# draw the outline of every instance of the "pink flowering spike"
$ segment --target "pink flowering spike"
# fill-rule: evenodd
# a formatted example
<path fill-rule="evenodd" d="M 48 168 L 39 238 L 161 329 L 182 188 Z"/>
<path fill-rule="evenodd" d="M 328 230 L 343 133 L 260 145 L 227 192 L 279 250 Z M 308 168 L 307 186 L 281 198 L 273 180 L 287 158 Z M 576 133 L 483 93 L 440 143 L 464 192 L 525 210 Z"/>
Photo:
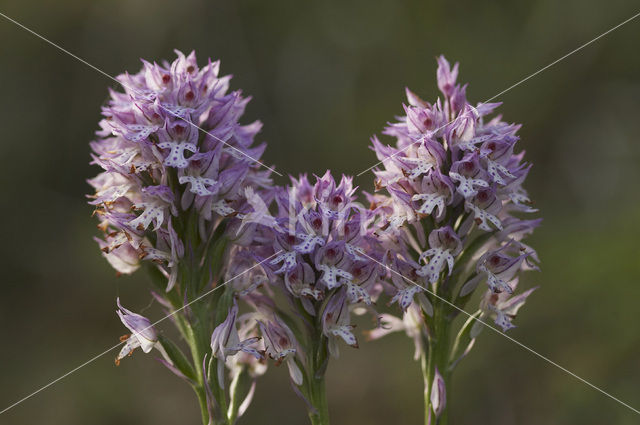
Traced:
<path fill-rule="evenodd" d="M 435 369 L 435 376 L 434 376 L 430 392 L 430 401 L 433 412 L 438 419 L 446 407 L 446 393 L 445 382 L 437 367 Z"/>
<path fill-rule="evenodd" d="M 108 235 L 122 230 L 133 237 L 132 244 L 142 259 L 160 261 L 159 251 L 169 252 L 149 242 L 160 238 L 145 233 L 167 232 L 168 216 L 192 209 L 197 213 L 202 240 L 207 240 L 219 222 L 217 218 L 236 216 L 243 202 L 241 194 L 247 186 L 270 187 L 269 173 L 259 169 L 256 161 L 265 149 L 264 145 L 252 146 L 254 137 L 260 129 L 260 123 L 243 125 L 239 122 L 248 101 L 237 92 L 229 95 L 229 78 L 218 76 L 219 64 L 211 62 L 201 70 L 193 53 L 186 56 L 178 52 L 175 62 L 161 64 L 144 61 L 140 73 L 125 73 L 117 77 L 124 86 L 124 93 L 110 89 L 110 99 L 102 109 L 103 118 L 95 141 L 91 143 L 92 163 L 100 166 L 105 172 L 89 182 L 96 191 L 93 202 L 104 221 L 100 228 Z M 178 180 L 189 188 L 169 187 L 171 168 L 178 168 Z M 231 146 L 252 156 L 233 156 L 230 152 Z M 160 266 L 162 274 L 171 275 L 164 264 Z M 162 186 L 168 193 L 152 193 Z M 212 135 L 200 136 L 201 131 Z M 132 215 L 124 220 L 125 214 Z"/>
<path fill-rule="evenodd" d="M 374 212 L 368 210 L 357 202 L 352 178 L 343 176 L 338 181 L 328 172 L 317 177 L 312 185 L 306 175 L 291 179 L 291 183 L 285 187 L 254 189 L 255 202 L 247 195 L 247 205 L 241 206 L 237 217 L 247 223 L 242 230 L 251 234 L 243 248 L 257 259 L 267 259 L 262 266 L 267 276 L 264 286 L 242 298 L 255 310 L 266 354 L 277 362 L 285 362 L 294 388 L 307 400 L 316 400 L 310 389 L 315 387 L 325 373 L 330 357 L 337 357 L 343 342 L 356 348 L 358 343 L 350 317 L 351 310 L 373 312 L 374 297 L 380 296 L 380 283 L 383 274 L 372 258 L 381 258 L 377 240 L 373 235 L 376 217 Z M 275 308 L 272 297 L 288 301 Z M 241 260 L 239 255 L 231 255 L 229 259 L 233 265 Z M 311 411 L 323 407 L 310 405 Z M 317 336 L 320 332 L 323 337 L 318 340 Z M 293 334 L 298 341 L 294 343 Z"/>
<path fill-rule="evenodd" d="M 430 102 L 407 90 L 408 104 L 402 104 L 403 112 L 381 132 L 394 140 L 387 141 L 372 137 L 372 148 L 380 162 L 374 170 L 376 194 L 368 196 L 377 226 L 375 234 L 381 246 L 382 257 L 389 268 L 379 290 L 405 311 L 403 322 L 394 321 L 394 329 L 403 329 L 414 340 L 416 357 L 427 361 L 425 346 L 438 359 L 451 359 L 451 363 L 437 366 L 446 374 L 471 349 L 482 325 L 473 319 L 491 319 L 504 331 L 514 327 L 512 320 L 531 290 L 514 296 L 519 272 L 538 269 L 536 252 L 523 241 L 540 222 L 522 218 L 522 214 L 536 212 L 523 185 L 532 166 L 524 161 L 524 152 L 516 152 L 520 125 L 503 122 L 501 115 L 491 116 L 499 104 L 472 104 L 467 98 L 468 86 L 457 82 L 459 67 L 438 56 L 437 84 L 444 97 Z M 468 303 L 476 289 L 485 281 L 488 287 L 478 310 L 463 327 L 453 347 L 441 340 L 442 331 L 459 327 L 454 319 L 457 314 L 447 303 L 430 304 L 426 292 L 434 292 L 433 297 L 452 301 L 460 309 Z M 425 423 L 433 424 L 442 420 L 446 407 L 445 381 L 439 370 L 428 369 L 425 377 L 425 390 L 431 397 Z M 445 317 L 445 323 L 435 322 L 430 317 Z M 377 329 L 374 335 L 383 335 L 389 332 Z M 422 290 L 431 282 L 431 290 Z M 404 279 L 418 286 L 410 287 Z"/>
<path fill-rule="evenodd" d="M 118 309 L 116 312 L 122 322 L 133 334 L 126 338 L 126 342 L 124 346 L 121 350 L 116 359 L 116 364 L 119 364 L 119 361 L 132 353 L 134 349 L 140 346 L 144 353 L 149 353 L 158 342 L 157 334 L 150 321 L 146 318 L 138 314 L 132 312 L 122 307 L 118 297 L 117 301 Z"/>
<path fill-rule="evenodd" d="M 443 94 L 447 97 L 450 97 L 453 93 L 458 75 L 458 69 L 459 65 L 457 62 L 454 66 L 452 70 L 449 63 L 442 55 L 437 58 L 438 66 L 437 73 L 438 87 Z"/>

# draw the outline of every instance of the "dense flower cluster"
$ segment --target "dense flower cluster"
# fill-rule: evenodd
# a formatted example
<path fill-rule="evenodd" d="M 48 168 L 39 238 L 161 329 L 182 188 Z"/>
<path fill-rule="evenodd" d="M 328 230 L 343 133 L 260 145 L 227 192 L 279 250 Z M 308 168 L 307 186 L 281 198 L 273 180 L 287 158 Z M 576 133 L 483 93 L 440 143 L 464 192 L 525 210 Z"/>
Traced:
<path fill-rule="evenodd" d="M 390 271 L 392 302 L 397 302 L 405 313 L 403 320 L 387 315 L 382 318 L 388 329 L 375 331 L 370 335 L 377 338 L 394 330 L 405 330 L 415 341 L 417 358 L 421 358 L 425 384 L 426 422 L 440 421 L 446 410 L 446 381 L 457 362 L 469 352 L 486 319 L 490 318 L 505 331 L 513 327 L 512 320 L 533 289 L 514 296 L 520 270 L 536 269 L 537 253 L 522 241 L 541 221 L 522 218 L 523 214 L 536 212 L 522 186 L 532 166 L 523 161 L 524 152 L 515 153 L 520 125 L 505 123 L 500 116 L 489 117 L 500 104 L 481 103 L 473 107 L 466 99 L 466 85 L 457 84 L 458 63 L 452 68 L 443 56 L 438 60 L 437 81 L 444 100 L 438 99 L 433 104 L 423 100 L 407 89 L 408 105 L 404 105 L 405 115 L 385 129 L 384 133 L 396 139 L 395 146 L 385 146 L 375 136 L 371 142 L 382 167 L 376 170 L 376 189 L 387 192 L 369 196 L 373 206 L 383 217 L 383 224 L 378 232 L 382 244 L 387 250 L 386 262 Z M 479 310 L 461 327 L 452 343 L 453 320 L 463 309 L 478 286 L 484 282 L 487 286 Z"/>
<path fill-rule="evenodd" d="M 199 69 L 193 51 L 188 57 L 177 51 L 178 58 L 172 63 L 160 65 L 146 62 L 139 74 L 122 74 L 118 78 L 125 89 L 124 94 L 111 90 L 111 98 L 102 111 L 104 118 L 101 122 L 97 140 L 91 143 L 93 162 L 105 170 L 89 182 L 95 189 L 92 202 L 101 221 L 104 238 L 98 241 L 107 259 L 119 273 L 131 273 L 138 268 L 142 259 L 156 262 L 168 278 L 167 290 L 171 290 L 176 283 L 179 263 L 185 252 L 185 240 L 177 235 L 185 229 L 187 213 L 197 215 L 197 227 L 201 241 L 209 240 L 221 217 L 231 216 L 242 201 L 242 190 L 247 186 L 263 186 L 269 184 L 269 172 L 259 170 L 256 162 L 266 145 L 252 147 L 254 137 L 262 126 L 259 122 L 243 126 L 238 123 L 248 101 L 238 91 L 229 93 L 229 77 L 218 77 L 219 62 L 210 62 L 204 67 Z"/>
<path fill-rule="evenodd" d="M 246 409 L 254 393 L 255 379 L 266 371 L 267 359 L 286 364 L 294 391 L 306 401 L 312 424 L 329 423 L 323 378 L 331 356 L 338 357 L 340 344 L 359 347 L 351 314 L 370 311 L 378 325 L 368 334 L 372 339 L 403 329 L 415 342 L 416 358 L 421 358 L 425 384 L 426 423 L 444 423 L 447 406 L 447 383 L 452 369 L 471 349 L 485 319 L 490 318 L 505 331 L 513 327 L 512 320 L 533 289 L 515 295 L 520 270 L 537 269 L 537 253 L 523 241 L 541 222 L 524 216 L 535 211 L 522 185 L 532 167 L 516 151 L 518 125 L 506 123 L 498 116 L 490 118 L 498 104 L 469 104 L 465 87 L 457 83 L 458 63 L 453 67 L 441 56 L 436 77 L 443 97 L 431 105 L 408 90 L 404 116 L 383 131 L 396 139 L 395 146 L 385 146 L 375 136 L 371 142 L 382 167 L 375 170 L 377 194 L 368 195 L 370 208 L 360 205 L 350 176 L 336 181 L 328 170 L 312 184 L 304 174 L 286 186 L 272 186 L 268 167 L 259 162 L 266 145 L 252 146 L 261 123 L 242 125 L 238 122 L 248 101 L 237 92 L 229 92 L 229 77 L 218 77 L 218 61 L 199 69 L 193 52 L 188 57 L 177 51 L 178 58 L 172 64 L 145 63 L 139 74 L 118 76 L 125 93 L 112 91 L 95 141 L 91 143 L 93 162 L 104 170 L 89 182 L 96 191 L 89 202 L 95 206 L 103 236 L 98 242 L 104 256 L 119 273 L 132 274 L 146 260 L 156 288 L 152 293 L 173 321 L 190 353 L 190 358 L 152 325 L 149 319 L 124 308 L 117 299 L 118 316 L 132 334 L 125 336 L 116 363 L 140 347 L 146 354 L 155 348 L 162 354 L 161 363 L 192 385 L 200 401 L 203 423 L 232 425 Z M 485 285 L 478 310 L 456 331 L 453 322 L 477 290 Z M 384 296 L 404 312 L 402 319 L 388 314 L 378 315 L 373 305 Z"/>
<path fill-rule="evenodd" d="M 89 182 L 95 190 L 90 203 L 95 206 L 103 236 L 98 242 L 109 263 L 120 273 L 134 273 L 145 260 L 158 290 L 154 296 L 171 316 L 188 345 L 194 360 L 190 363 L 177 346 L 157 332 L 148 319 L 119 306 L 118 315 L 132 334 L 127 336 L 116 363 L 139 347 L 146 353 L 156 348 L 161 352 L 163 364 L 194 387 L 203 408 L 203 420 L 231 424 L 244 410 L 253 393 L 253 389 L 240 390 L 239 380 L 252 380 L 265 370 L 259 362 L 264 356 L 254 347 L 260 338 L 249 334 L 258 328 L 255 321 L 240 317 L 234 300 L 220 291 L 204 303 L 192 305 L 218 281 L 224 270 L 223 258 L 228 254 L 234 218 L 246 202 L 244 192 L 246 188 L 270 187 L 270 169 L 258 161 L 267 145 L 252 146 L 254 138 L 261 128 L 260 121 L 245 126 L 239 122 L 249 99 L 229 90 L 229 77 L 219 77 L 219 62 L 210 62 L 200 69 L 193 51 L 188 57 L 177 51 L 177 59 L 172 63 L 157 64 L 144 61 L 142 70 L 134 75 L 124 74 L 117 77 L 125 92 L 111 91 L 110 99 L 102 111 L 103 116 L 96 140 L 91 143 L 93 164 L 99 165 L 104 171 Z M 228 395 L 211 388 L 225 388 L 225 365 L 229 369 L 234 391 Z M 214 318 L 213 311 L 230 309 L 227 318 Z M 212 338 L 209 352 L 203 346 L 207 338 Z M 229 402 L 229 409 L 220 409 Z"/>
<path fill-rule="evenodd" d="M 524 152 L 514 153 L 519 125 L 504 123 L 499 116 L 487 119 L 499 104 L 479 104 L 474 107 L 466 101 L 466 86 L 457 85 L 458 64 L 451 68 L 445 58 L 439 57 L 438 86 L 445 98 L 431 105 L 407 89 L 408 104 L 404 107 L 406 115 L 387 127 L 383 133 L 397 138 L 395 147 L 383 145 L 375 136 L 372 140 L 374 149 L 384 168 L 375 170 L 377 188 L 386 190 L 388 194 L 371 196 L 372 201 L 386 216 L 386 229 L 382 232 L 386 245 L 393 249 L 396 269 L 422 286 L 434 288 L 437 283 L 456 285 L 448 279 L 454 271 L 456 260 L 465 252 L 474 256 L 476 268 L 467 271 L 471 276 L 460 289 L 459 297 L 466 297 L 484 280 L 492 293 L 512 294 L 516 284 L 516 275 L 519 270 L 533 267 L 537 256 L 533 249 L 521 242 L 541 221 L 521 219 L 518 214 L 535 212 L 522 185 L 531 167 L 523 161 Z M 482 305 L 485 314 L 493 317 L 504 330 L 510 329 L 513 315 L 506 311 L 496 297 L 489 297 Z M 422 288 L 404 282 L 396 276 L 397 298 L 404 311 L 408 308 L 414 294 L 422 292 Z M 456 267 L 468 267 L 467 262 Z"/>
<path fill-rule="evenodd" d="M 373 213 L 356 202 L 351 178 L 345 176 L 337 183 L 328 171 L 324 176 L 318 177 L 313 187 L 306 176 L 291 180 L 291 186 L 279 187 L 260 194 L 247 189 L 247 195 L 250 211 L 242 215 L 242 223 L 237 227 L 240 234 L 251 233 L 248 249 L 256 260 L 270 259 L 264 263 L 265 281 L 269 282 L 267 290 L 276 290 L 288 300 L 288 309 L 277 308 L 274 304 L 258 300 L 251 301 L 261 316 L 260 327 L 267 355 L 278 362 L 287 361 L 293 382 L 299 386 L 303 384 L 303 374 L 300 369 L 312 372 L 315 354 L 306 339 L 295 338 L 295 334 L 302 335 L 319 331 L 326 343 L 326 350 L 334 356 L 338 357 L 340 340 L 353 347 L 359 346 L 350 319 L 350 307 L 357 304 L 370 307 L 382 274 L 381 266 L 367 257 L 379 251 L 372 233 Z M 275 204 L 275 213 L 269 211 L 269 204 Z M 297 318 L 303 318 L 302 323 L 292 324 Z M 242 262 L 244 257 L 236 256 Z"/>

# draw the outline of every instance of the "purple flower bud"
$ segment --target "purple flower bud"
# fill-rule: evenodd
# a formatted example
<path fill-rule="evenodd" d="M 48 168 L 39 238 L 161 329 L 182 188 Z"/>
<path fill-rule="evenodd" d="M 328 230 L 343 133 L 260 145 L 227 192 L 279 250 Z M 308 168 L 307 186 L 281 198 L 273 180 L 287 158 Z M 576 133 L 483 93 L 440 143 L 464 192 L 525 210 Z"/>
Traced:
<path fill-rule="evenodd" d="M 446 406 L 446 391 L 445 384 L 444 380 L 437 367 L 435 369 L 435 375 L 433 379 L 432 386 L 430 392 L 430 401 L 432 409 L 436 417 L 439 418 Z"/>
<path fill-rule="evenodd" d="M 458 74 L 458 69 L 459 65 L 457 62 L 454 66 L 452 70 L 449 63 L 444 56 L 439 56 L 437 59 L 438 64 L 437 75 L 438 86 L 440 90 L 446 97 L 450 97 L 453 93 L 455 87 Z"/>

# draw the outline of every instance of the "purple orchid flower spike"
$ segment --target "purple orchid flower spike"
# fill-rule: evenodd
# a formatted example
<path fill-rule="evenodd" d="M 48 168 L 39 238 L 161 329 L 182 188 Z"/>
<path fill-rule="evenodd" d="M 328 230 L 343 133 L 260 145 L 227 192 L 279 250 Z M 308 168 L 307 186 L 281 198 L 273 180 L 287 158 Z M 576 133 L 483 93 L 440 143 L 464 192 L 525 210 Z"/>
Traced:
<path fill-rule="evenodd" d="M 355 308 L 374 313 L 374 305 L 383 273 L 379 265 L 371 257 L 382 257 L 374 233 L 376 214 L 356 201 L 352 178 L 345 176 L 337 180 L 327 171 L 311 184 L 306 175 L 291 179 L 291 185 L 273 190 L 253 191 L 246 209 L 241 211 L 244 230 L 253 227 L 252 240 L 246 247 L 256 259 L 265 261 L 262 266 L 268 278 L 258 292 L 270 299 L 285 299 L 287 306 L 275 306 L 270 303 L 256 303 L 255 309 L 259 317 L 260 329 L 268 356 L 278 363 L 286 361 L 295 392 L 308 402 L 309 414 L 314 423 L 324 423 L 328 416 L 324 387 L 324 375 L 329 363 L 330 355 L 337 356 L 342 343 L 357 348 L 357 341 L 350 319 L 351 310 Z M 237 255 L 231 262 L 239 261 Z"/>
<path fill-rule="evenodd" d="M 227 259 L 241 246 L 251 242 L 257 225 L 241 226 L 262 213 L 255 201 L 257 191 L 273 191 L 269 168 L 260 163 L 267 144 L 255 144 L 254 139 L 261 129 L 261 122 L 241 123 L 249 100 L 239 91 L 231 91 L 230 77 L 220 75 L 220 63 L 210 60 L 200 67 L 193 52 L 187 55 L 177 51 L 174 62 L 142 61 L 142 68 L 136 73 L 123 73 L 117 77 L 124 91 L 109 90 L 109 99 L 101 109 L 102 119 L 91 147 L 91 163 L 100 167 L 100 173 L 88 181 L 94 190 L 88 202 L 94 207 L 102 236 L 96 239 L 104 257 L 119 274 L 130 274 L 144 268 L 152 278 L 154 296 L 170 316 L 190 352 L 186 354 L 165 335 L 155 335 L 153 328 L 142 330 L 149 323 L 143 317 L 120 308 L 120 318 L 132 332 L 117 360 L 139 346 L 147 353 L 153 346 L 162 352 L 162 363 L 192 386 L 202 407 L 203 423 L 231 424 L 248 404 L 244 384 L 258 376 L 260 354 L 254 347 L 259 337 L 255 322 L 253 332 L 240 340 L 234 322 L 239 314 L 235 303 L 255 301 L 258 282 L 253 281 L 243 285 L 234 282 L 202 304 L 191 306 L 216 285 L 222 285 L 221 276 L 231 280 L 246 270 L 230 267 Z M 211 368 L 204 361 L 217 362 L 218 378 L 205 376 Z M 213 333 L 216 337 L 210 350 L 204 343 Z M 216 379 L 224 391 L 211 387 Z M 243 217 L 255 205 L 254 216 Z M 229 312 L 228 321 L 216 312 Z M 253 357 L 255 363 L 247 360 L 244 355 Z M 224 367 L 229 368 L 230 374 L 225 376 Z M 232 385 L 223 385 L 228 377 Z"/>
<path fill-rule="evenodd" d="M 523 185 L 532 166 L 524 161 L 524 152 L 516 152 L 520 125 L 505 123 L 500 116 L 490 118 L 499 104 L 472 104 L 467 100 L 468 86 L 458 84 L 459 64 L 452 65 L 441 55 L 437 60 L 437 85 L 443 96 L 431 104 L 407 89 L 408 106 L 403 104 L 405 114 L 384 129 L 383 134 L 395 138 L 395 145 L 386 145 L 376 137 L 372 137 L 372 147 L 381 163 L 380 168 L 374 169 L 377 194 L 369 197 L 382 221 L 376 233 L 386 254 L 383 259 L 389 268 L 387 292 L 404 312 L 404 320 L 391 319 L 394 329 L 405 329 L 414 340 L 421 361 L 425 383 L 425 394 L 432 394 L 425 401 L 425 423 L 444 423 L 446 416 L 445 390 L 451 371 L 473 346 L 478 329 L 473 324 L 475 320 L 492 319 L 504 330 L 514 327 L 512 320 L 531 290 L 519 295 L 513 293 L 520 271 L 537 269 L 537 255 L 533 249 L 521 241 L 539 225 L 539 220 L 524 219 L 521 215 L 536 212 Z M 483 281 L 490 287 L 478 310 L 468 322 L 456 330 L 454 320 Z M 389 333 L 381 330 L 376 336 Z"/>

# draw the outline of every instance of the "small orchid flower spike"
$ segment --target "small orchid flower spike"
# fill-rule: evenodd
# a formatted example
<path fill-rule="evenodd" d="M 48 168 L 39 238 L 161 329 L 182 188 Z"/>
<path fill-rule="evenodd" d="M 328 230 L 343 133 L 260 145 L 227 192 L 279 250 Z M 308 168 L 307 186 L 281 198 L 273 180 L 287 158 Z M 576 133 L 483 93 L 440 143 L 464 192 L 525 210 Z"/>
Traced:
<path fill-rule="evenodd" d="M 95 191 L 89 197 L 99 221 L 98 228 L 102 236 L 96 239 L 102 254 L 118 274 L 130 274 L 142 269 L 150 275 L 155 297 L 180 333 L 179 343 L 174 343 L 164 334 L 157 334 L 146 318 L 119 307 L 120 318 L 132 333 L 118 357 L 117 362 L 138 347 L 147 352 L 156 347 L 162 354 L 161 363 L 192 387 L 200 404 L 203 424 L 231 425 L 248 406 L 257 377 L 265 365 L 255 346 L 259 338 L 255 320 L 240 324 L 255 334 L 241 340 L 235 323 L 242 315 L 238 309 L 260 284 L 255 280 L 237 292 L 231 284 L 209 296 L 211 289 L 245 272 L 229 266 L 228 257 L 240 246 L 251 240 L 256 224 L 246 225 L 239 236 L 237 231 L 255 199 L 252 192 L 271 189 L 270 170 L 259 162 L 267 144 L 255 144 L 254 139 L 261 129 L 261 122 L 243 123 L 242 117 L 249 100 L 238 90 L 231 90 L 230 77 L 220 75 L 220 62 L 210 61 L 199 67 L 194 51 L 187 55 L 177 50 L 174 62 L 142 62 L 142 68 L 136 73 L 123 73 L 117 77 L 124 91 L 109 90 L 109 98 L 101 110 L 102 118 L 94 141 L 90 143 L 92 164 L 100 167 L 100 173 L 88 182 Z M 213 333 L 215 337 L 213 347 L 206 343 Z"/>
<path fill-rule="evenodd" d="M 372 137 L 372 146 L 382 166 L 374 170 L 376 190 L 384 192 L 370 196 L 373 210 L 383 218 L 375 233 L 386 253 L 384 259 L 388 269 L 387 290 L 405 313 L 403 320 L 386 318 L 394 329 L 405 329 L 414 340 L 423 370 L 425 390 L 425 423 L 444 425 L 447 419 L 446 392 L 451 371 L 471 349 L 482 325 L 477 320 L 492 320 L 504 331 L 514 327 L 512 320 L 532 290 L 514 294 L 520 271 L 536 269 L 537 253 L 522 241 L 540 224 L 540 219 L 526 220 L 523 215 L 536 212 L 523 185 L 531 167 L 524 159 L 524 152 L 516 152 L 520 125 L 504 122 L 500 116 L 490 117 L 499 104 L 480 103 L 473 105 L 467 101 L 467 86 L 458 84 L 459 64 L 452 65 L 442 56 L 437 59 L 437 84 L 442 96 L 431 103 L 406 89 L 408 105 L 403 105 L 405 114 L 385 129 L 383 134 L 395 138 L 395 146 L 384 145 L 377 137 Z M 460 329 L 455 328 L 454 320 L 483 282 L 485 292 L 480 307 Z M 374 337 L 388 333 L 377 332 Z"/>
<path fill-rule="evenodd" d="M 382 255 L 373 232 L 376 215 L 356 201 L 352 178 L 344 176 L 337 182 L 328 171 L 311 184 L 306 175 L 291 179 L 290 186 L 251 192 L 249 205 L 240 211 L 243 223 L 239 228 L 238 238 L 247 241 L 247 253 L 260 262 L 266 276 L 265 285 L 256 292 L 250 301 L 260 319 L 260 332 L 263 338 L 266 354 L 278 364 L 286 362 L 294 391 L 305 400 L 312 424 L 328 424 L 328 413 L 324 377 L 331 356 L 337 357 L 342 344 L 357 348 L 358 342 L 351 319 L 351 313 L 354 308 L 375 314 L 373 305 L 382 285 L 383 270 L 371 257 L 380 259 Z M 235 256 L 231 261 L 243 261 L 241 256 Z"/>

